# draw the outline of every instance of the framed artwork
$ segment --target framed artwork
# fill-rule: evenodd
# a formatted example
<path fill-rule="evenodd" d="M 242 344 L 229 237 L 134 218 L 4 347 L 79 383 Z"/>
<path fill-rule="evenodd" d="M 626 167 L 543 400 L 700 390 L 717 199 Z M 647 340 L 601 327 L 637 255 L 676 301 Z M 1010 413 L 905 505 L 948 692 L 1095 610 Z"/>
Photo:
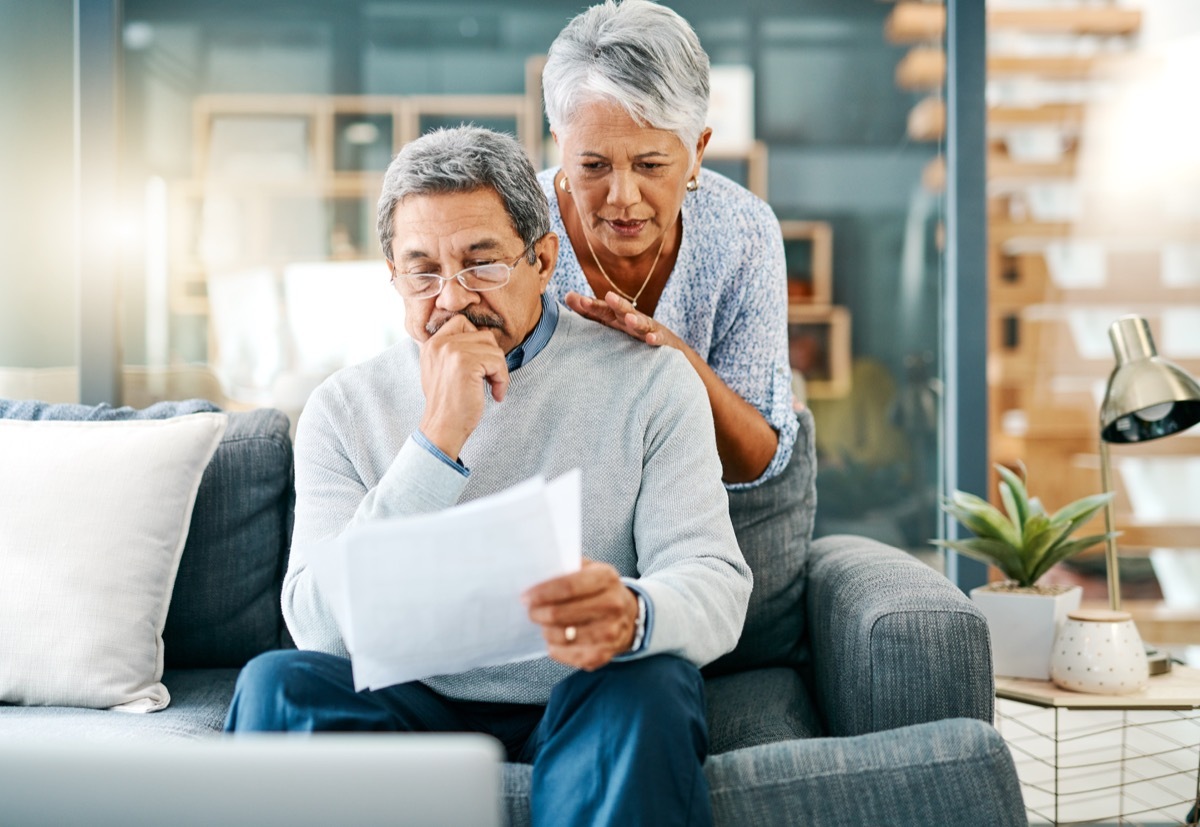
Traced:
<path fill-rule="evenodd" d="M 750 151 L 755 140 L 754 131 L 754 72 L 750 66 L 741 64 L 715 64 L 710 67 L 710 96 L 707 123 L 714 130 L 707 151 L 718 153 L 736 153 Z"/>
<path fill-rule="evenodd" d="M 824 307 L 832 304 L 832 275 L 833 235 L 831 226 L 828 222 L 784 220 L 780 222 L 784 243 L 788 280 L 788 303 Z"/>
<path fill-rule="evenodd" d="M 844 307 L 821 307 L 791 306 L 789 310 L 788 338 L 789 342 L 789 358 L 793 374 L 793 392 L 798 400 L 835 398 L 847 395 L 851 387 L 851 345 L 849 312 Z"/>

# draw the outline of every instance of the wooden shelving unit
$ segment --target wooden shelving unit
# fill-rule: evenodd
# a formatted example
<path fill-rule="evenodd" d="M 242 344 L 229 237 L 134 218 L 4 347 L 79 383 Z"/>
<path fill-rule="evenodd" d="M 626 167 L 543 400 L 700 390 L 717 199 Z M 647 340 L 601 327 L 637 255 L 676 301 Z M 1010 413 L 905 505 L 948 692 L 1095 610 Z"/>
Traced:
<path fill-rule="evenodd" d="M 1090 105 L 1076 100 L 1058 102 L 1037 93 L 1027 107 L 1013 99 L 989 108 L 989 355 L 990 453 L 992 461 L 1011 466 L 1023 463 L 1051 509 L 1100 490 L 1097 395 L 1114 365 L 1106 340 L 1084 353 L 1067 314 L 1087 310 L 1111 321 L 1130 311 L 1147 317 L 1160 348 L 1164 345 L 1163 314 L 1169 308 L 1200 305 L 1200 286 L 1165 284 L 1161 252 L 1167 244 L 1200 240 L 1200 226 L 1176 220 L 1119 224 L 1088 212 L 1086 221 L 1051 214 L 1040 218 L 1021 208 L 1027 189 L 1087 185 L 1089 169 L 1080 162 L 1088 150 Z M 1102 54 L 990 54 L 988 60 L 989 78 L 1007 80 L 1016 77 L 1033 93 L 1044 80 L 1046 89 L 1093 84 L 1095 96 L 1103 95 L 1106 83 L 1139 64 L 1135 36 L 1142 24 L 1142 11 L 1114 5 L 990 11 L 988 26 L 1038 35 L 1106 37 Z M 1114 476 L 1121 555 L 1140 556 L 1155 548 L 1200 548 L 1200 523 L 1167 520 L 1149 523 L 1135 519 L 1130 495 L 1119 472 Z M 1200 612 L 1166 611 L 1159 602 L 1131 605 L 1144 638 L 1161 643 L 1200 643 Z M 1200 455 L 1200 438 L 1180 437 L 1127 448 L 1113 447 L 1114 462 Z M 1052 254 L 1088 246 L 1097 277 L 1085 285 L 1055 280 Z M 1058 150 L 1025 157 L 1016 151 L 1015 136 L 1028 129 L 1058 136 Z M 1200 360 L 1167 352 L 1163 354 L 1193 373 L 1200 368 Z M 1104 531 L 1099 518 L 1084 532 Z"/>

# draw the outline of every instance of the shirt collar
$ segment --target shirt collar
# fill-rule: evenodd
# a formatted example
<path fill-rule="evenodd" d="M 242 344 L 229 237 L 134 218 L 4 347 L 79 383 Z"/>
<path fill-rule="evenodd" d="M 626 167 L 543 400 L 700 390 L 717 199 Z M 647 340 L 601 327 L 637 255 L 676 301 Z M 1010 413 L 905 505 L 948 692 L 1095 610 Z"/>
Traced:
<path fill-rule="evenodd" d="M 506 363 L 509 371 L 514 371 L 533 360 L 549 341 L 556 328 L 559 312 L 558 303 L 546 293 L 541 293 L 541 317 L 533 329 L 521 343 L 506 354 Z"/>

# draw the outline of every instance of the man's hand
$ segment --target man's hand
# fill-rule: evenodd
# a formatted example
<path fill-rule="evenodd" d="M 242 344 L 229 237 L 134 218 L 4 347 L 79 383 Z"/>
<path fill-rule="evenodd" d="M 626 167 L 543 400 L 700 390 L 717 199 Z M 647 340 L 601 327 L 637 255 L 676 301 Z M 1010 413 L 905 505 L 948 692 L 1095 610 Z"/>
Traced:
<path fill-rule="evenodd" d="M 616 570 L 610 565 L 585 559 L 580 571 L 540 583 L 527 591 L 524 596 L 531 620 L 541 625 L 551 658 L 565 664 L 592 671 L 606 665 L 612 658 L 629 650 L 633 642 L 638 612 L 637 597 L 621 580 Z"/>
<path fill-rule="evenodd" d="M 426 404 L 420 427 L 421 432 L 435 445 L 456 461 L 464 443 L 480 422 L 484 410 L 483 382 L 490 383 L 492 396 L 498 402 L 502 401 L 507 389 L 509 378 L 505 357 L 492 332 L 478 329 L 461 314 L 450 317 L 436 333 L 420 345 L 421 380 Z"/>

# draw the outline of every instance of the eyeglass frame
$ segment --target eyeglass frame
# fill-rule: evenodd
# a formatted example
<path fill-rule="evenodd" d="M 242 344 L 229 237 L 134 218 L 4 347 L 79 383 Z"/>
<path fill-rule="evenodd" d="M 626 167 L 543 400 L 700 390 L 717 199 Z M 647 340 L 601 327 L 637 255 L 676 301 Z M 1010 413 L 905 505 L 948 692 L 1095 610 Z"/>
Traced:
<path fill-rule="evenodd" d="M 506 286 L 511 280 L 511 273 L 545 235 L 528 244 L 510 263 L 498 261 L 466 268 L 450 276 L 444 276 L 434 273 L 400 274 L 396 272 L 394 262 L 388 260 L 391 275 L 390 282 L 400 297 L 420 300 L 434 298 L 440 295 L 447 283 L 453 280 L 458 282 L 463 289 L 476 293 L 488 292 Z M 480 289 L 469 287 L 462 278 L 463 274 L 471 271 L 498 266 L 506 267 L 507 275 L 504 281 L 491 286 Z M 436 292 L 420 296 L 405 294 L 400 287 L 401 279 L 414 279 L 417 278 L 435 278 L 440 281 Z"/>

